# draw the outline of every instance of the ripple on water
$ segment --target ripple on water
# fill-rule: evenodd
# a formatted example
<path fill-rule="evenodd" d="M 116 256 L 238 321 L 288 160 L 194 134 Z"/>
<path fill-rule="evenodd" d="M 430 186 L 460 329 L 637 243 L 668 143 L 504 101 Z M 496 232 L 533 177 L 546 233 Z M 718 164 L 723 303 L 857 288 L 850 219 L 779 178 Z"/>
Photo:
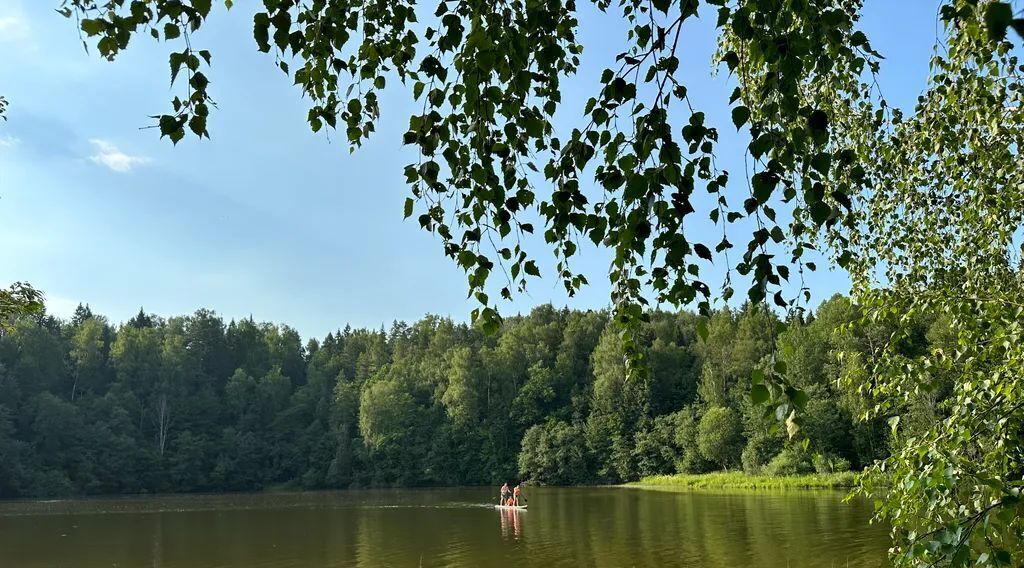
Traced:
<path fill-rule="evenodd" d="M 163 568 L 213 568 L 251 566 L 259 568 L 422 566 L 484 567 L 505 566 L 548 568 L 570 567 L 674 566 L 787 568 L 791 566 L 871 567 L 883 564 L 887 545 L 885 527 L 869 526 L 870 505 L 841 503 L 842 494 L 731 495 L 694 492 L 678 493 L 602 488 L 530 488 L 530 511 L 494 510 L 492 488 L 282 494 L 156 497 L 0 503 L 0 557 L 5 565 L 27 568 L 58 566 L 93 568 L 116 566 L 149 566 Z"/>

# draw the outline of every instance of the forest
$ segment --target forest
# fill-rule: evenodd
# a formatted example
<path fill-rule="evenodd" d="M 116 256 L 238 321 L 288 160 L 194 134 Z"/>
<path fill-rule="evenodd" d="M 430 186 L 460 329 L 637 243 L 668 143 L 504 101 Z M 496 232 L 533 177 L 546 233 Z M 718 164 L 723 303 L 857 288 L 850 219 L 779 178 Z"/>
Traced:
<path fill-rule="evenodd" d="M 870 357 L 892 330 L 863 327 L 850 300 L 837 295 L 814 310 L 784 321 L 765 307 L 717 310 L 707 322 L 707 341 L 697 335 L 698 315 L 657 311 L 643 327 L 642 346 L 649 373 L 627 381 L 621 341 L 606 311 L 577 311 L 541 305 L 524 316 L 510 317 L 496 335 L 436 315 L 378 330 L 346 328 L 305 342 L 292 327 L 244 320 L 226 322 L 211 310 L 165 319 L 143 312 L 119 326 L 81 305 L 69 322 L 49 315 L 20 318 L 0 339 L 0 498 L 95 494 L 491 484 L 520 479 L 546 484 L 618 483 L 653 474 L 731 470 L 778 475 L 858 469 L 887 456 L 892 431 L 883 418 L 861 419 L 869 400 L 859 393 Z M 790 442 L 784 425 L 751 400 L 751 376 L 767 365 L 774 348 L 807 398 L 803 436 Z M 940 389 L 901 410 L 904 432 L 914 432 L 913 423 L 929 424 L 942 395 Z M 920 321 L 918 333 L 903 347 L 910 353 L 947 340 L 942 320 Z"/>

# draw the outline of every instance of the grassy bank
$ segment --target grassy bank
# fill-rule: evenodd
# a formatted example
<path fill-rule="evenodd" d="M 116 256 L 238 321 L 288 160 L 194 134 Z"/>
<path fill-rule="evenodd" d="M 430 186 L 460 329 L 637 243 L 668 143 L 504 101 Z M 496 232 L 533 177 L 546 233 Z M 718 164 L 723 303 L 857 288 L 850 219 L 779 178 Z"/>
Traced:
<path fill-rule="evenodd" d="M 667 487 L 701 489 L 819 489 L 850 488 L 855 485 L 855 474 L 851 472 L 828 474 L 813 474 L 785 476 L 748 475 L 741 472 L 667 475 L 646 477 L 637 482 L 626 484 L 635 487 Z"/>

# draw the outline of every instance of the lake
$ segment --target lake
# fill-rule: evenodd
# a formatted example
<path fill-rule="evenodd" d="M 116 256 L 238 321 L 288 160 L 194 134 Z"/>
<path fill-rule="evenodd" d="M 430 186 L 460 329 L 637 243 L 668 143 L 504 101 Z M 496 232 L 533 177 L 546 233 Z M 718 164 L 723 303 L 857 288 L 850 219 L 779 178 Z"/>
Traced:
<path fill-rule="evenodd" d="M 842 503 L 843 492 L 801 491 L 758 493 L 648 490 L 599 486 L 595 488 L 528 488 L 529 511 L 495 511 L 496 489 L 468 488 L 141 497 L 54 501 L 0 502 L 0 566 L 7 568 L 157 567 L 161 568 L 458 566 L 465 567 L 512 566 L 584 566 L 607 567 L 648 566 L 741 567 L 871 567 L 884 565 L 888 543 L 886 528 L 868 524 L 870 505 L 864 502 Z"/>

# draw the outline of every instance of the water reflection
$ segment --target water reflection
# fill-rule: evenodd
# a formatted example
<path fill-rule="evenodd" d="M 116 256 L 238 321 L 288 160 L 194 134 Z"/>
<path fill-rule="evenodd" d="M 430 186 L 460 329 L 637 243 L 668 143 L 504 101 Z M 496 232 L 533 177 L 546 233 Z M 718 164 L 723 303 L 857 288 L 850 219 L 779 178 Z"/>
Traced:
<path fill-rule="evenodd" d="M 163 516 L 157 514 L 152 533 L 152 537 L 151 568 L 162 568 L 163 548 Z"/>
<path fill-rule="evenodd" d="M 288 494 L 163 497 L 52 502 L 0 502 L 0 567 L 14 568 L 142 566 L 165 568 L 454 566 L 590 567 L 653 566 L 750 567 L 778 568 L 803 566 L 874 567 L 883 564 L 887 545 L 886 527 L 867 525 L 871 512 L 868 503 L 843 504 L 841 493 L 732 494 L 655 492 L 617 488 L 533 489 L 530 510 L 495 510 L 487 489 L 441 489 Z"/>
<path fill-rule="evenodd" d="M 517 541 L 521 538 L 521 511 L 516 509 L 499 509 L 498 512 L 500 516 L 501 532 L 503 538 L 507 539 L 512 538 Z"/>

